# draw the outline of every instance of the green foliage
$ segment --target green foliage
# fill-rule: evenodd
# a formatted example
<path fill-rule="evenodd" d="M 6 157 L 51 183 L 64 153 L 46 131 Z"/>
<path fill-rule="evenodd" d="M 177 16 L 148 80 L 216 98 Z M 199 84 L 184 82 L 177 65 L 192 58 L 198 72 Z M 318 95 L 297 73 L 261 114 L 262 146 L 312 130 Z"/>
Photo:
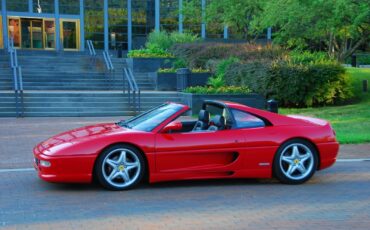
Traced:
<path fill-rule="evenodd" d="M 338 63 L 333 63 L 332 61 L 306 64 L 298 64 L 281 61 L 272 64 L 266 81 L 266 85 L 273 90 L 270 96 L 276 98 L 283 106 L 297 107 L 301 107 L 323 105 L 333 104 L 342 102 L 352 97 L 350 82 L 350 80 L 343 67 Z"/>
<path fill-rule="evenodd" d="M 223 60 L 219 62 L 218 63 L 216 68 L 215 75 L 214 77 L 209 78 L 208 83 L 211 86 L 217 88 L 224 86 L 225 82 L 224 83 L 224 78 L 226 71 L 231 64 L 236 63 L 240 61 L 239 59 L 234 57 L 230 57 L 230 58 Z"/>
<path fill-rule="evenodd" d="M 158 73 L 176 73 L 178 68 L 160 68 L 158 71 Z M 191 69 L 191 72 L 194 73 L 209 73 L 209 70 L 205 69 L 197 68 L 193 69 Z"/>
<path fill-rule="evenodd" d="M 240 36 L 239 39 L 245 39 L 249 41 L 257 38 L 254 27 L 260 26 L 256 22 L 252 23 L 254 18 L 262 12 L 262 8 L 264 0 L 218 0 L 216 1 L 207 1 L 206 8 L 205 19 L 208 25 L 213 24 L 219 25 L 221 29 L 225 24 L 236 34 Z M 201 13 L 201 8 L 199 0 L 191 0 L 187 1 L 184 1 L 183 12 L 184 18 L 187 24 L 200 24 L 202 18 Z"/>
<path fill-rule="evenodd" d="M 329 106 L 317 108 L 292 109 L 282 108 L 278 111 L 284 114 L 301 114 L 306 116 L 310 116 L 328 120 L 336 131 L 338 141 L 342 144 L 349 143 L 359 143 L 370 142 L 370 100 L 370 93 L 366 93 L 362 92 L 362 80 L 370 80 L 370 69 L 360 68 L 346 68 L 346 72 L 349 74 L 351 81 L 353 91 L 357 100 L 355 104 L 340 106 Z"/>
<path fill-rule="evenodd" d="M 167 33 L 166 31 L 162 31 L 158 32 L 154 31 L 149 34 L 148 39 L 146 45 L 146 47 L 150 49 L 157 48 L 167 51 L 175 44 L 192 43 L 197 41 L 200 39 L 195 35 L 193 35 L 189 33 L 181 33 L 177 32 Z"/>
<path fill-rule="evenodd" d="M 128 52 L 128 57 L 135 58 L 172 58 L 174 57 L 169 50 L 174 44 L 190 43 L 198 40 L 198 36 L 185 33 L 180 33 L 176 32 L 168 33 L 166 31 L 162 31 L 158 32 L 154 31 L 149 34 L 148 39 L 146 44 L 146 48 L 138 50 L 132 50 Z"/>
<path fill-rule="evenodd" d="M 370 65 L 370 54 L 368 53 L 359 53 L 357 54 L 356 55 L 356 63 L 359 65 Z M 346 64 L 351 64 L 351 57 L 347 57 L 345 61 Z"/>
<path fill-rule="evenodd" d="M 162 31 L 158 32 L 156 31 L 152 31 L 148 36 L 147 41 L 145 46 L 149 49 L 156 49 L 154 48 L 161 49 L 166 51 L 173 45 L 173 41 L 169 39 L 169 35 L 166 31 Z"/>
<path fill-rule="evenodd" d="M 266 1 L 263 11 L 255 20 L 262 25 L 261 29 L 266 28 L 271 26 L 279 29 L 274 31 L 274 42 L 290 46 L 292 48 L 310 48 L 314 49 L 318 47 L 322 50 L 326 51 L 328 55 L 342 61 L 353 53 L 359 46 L 368 42 L 370 38 L 370 5 L 368 1 L 338 0 L 321 0 L 299 1 L 275 0 L 273 1 Z"/>
<path fill-rule="evenodd" d="M 226 70 L 225 77 L 225 85 L 231 85 L 248 86 L 253 92 L 257 92 L 261 94 L 266 96 L 270 94 L 271 89 L 267 85 L 268 72 L 271 65 L 271 61 L 252 61 L 254 62 L 240 63 L 234 63 Z"/>
<path fill-rule="evenodd" d="M 231 57 L 237 58 L 241 61 L 251 61 L 255 60 L 268 59 L 270 60 L 279 58 L 283 56 L 286 51 L 281 48 L 277 46 L 272 47 L 270 46 L 263 46 L 248 44 L 236 44 L 214 43 L 210 43 L 206 42 L 204 43 L 180 44 L 172 46 L 171 51 L 175 56 L 186 60 L 188 66 L 192 68 L 199 68 L 197 67 L 207 68 L 210 60 L 218 60 L 227 59 Z"/>
<path fill-rule="evenodd" d="M 278 100 L 281 105 L 292 107 L 299 107 L 325 105 L 344 102 L 352 97 L 352 93 L 350 84 L 350 80 L 343 67 L 338 63 L 329 59 L 322 59 L 322 55 L 318 54 L 306 54 L 299 55 L 295 53 L 291 59 L 287 57 L 283 60 L 278 60 L 271 62 L 258 60 L 253 62 L 243 63 L 235 63 L 229 66 L 225 75 L 225 81 L 226 85 L 231 85 L 246 86 L 253 91 L 261 94 L 267 97 L 272 97 Z"/>
<path fill-rule="evenodd" d="M 158 48 L 150 48 L 152 49 L 147 48 L 146 49 L 132 50 L 129 51 L 127 56 L 130 58 L 173 58 L 173 55 L 170 53 L 162 49 Z"/>
<path fill-rule="evenodd" d="M 185 89 L 184 92 L 188 93 L 199 94 L 250 94 L 251 92 L 251 90 L 250 89 L 246 87 L 232 86 L 224 86 L 216 88 L 214 87 L 194 86 L 196 87 L 190 87 Z"/>
<path fill-rule="evenodd" d="M 208 79 L 208 85 L 209 85 L 214 88 L 219 88 L 225 85 L 224 80 L 224 78 L 220 75 L 216 76 L 218 75 L 214 76 Z"/>
<path fill-rule="evenodd" d="M 292 63 L 294 63 L 299 64 L 297 63 L 303 64 L 307 64 L 315 62 L 325 62 L 329 60 L 327 59 L 330 59 L 327 54 L 323 52 L 319 52 L 299 51 L 293 51 L 289 53 L 289 58 Z"/>
<path fill-rule="evenodd" d="M 186 62 L 184 59 L 178 58 L 173 62 L 173 67 L 174 69 L 185 68 L 187 67 Z"/>

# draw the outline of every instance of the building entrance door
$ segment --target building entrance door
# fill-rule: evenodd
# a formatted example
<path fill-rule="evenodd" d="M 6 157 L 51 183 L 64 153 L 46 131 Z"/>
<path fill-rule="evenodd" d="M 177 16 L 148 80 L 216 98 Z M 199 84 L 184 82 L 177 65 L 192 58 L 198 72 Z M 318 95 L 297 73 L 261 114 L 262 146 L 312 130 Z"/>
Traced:
<path fill-rule="evenodd" d="M 42 49 L 44 48 L 43 39 L 43 20 L 41 19 L 34 19 L 22 18 L 21 21 L 21 48 Z"/>
<path fill-rule="evenodd" d="M 61 34 L 63 49 L 66 50 L 79 50 L 80 46 L 79 41 L 79 20 L 61 19 Z"/>

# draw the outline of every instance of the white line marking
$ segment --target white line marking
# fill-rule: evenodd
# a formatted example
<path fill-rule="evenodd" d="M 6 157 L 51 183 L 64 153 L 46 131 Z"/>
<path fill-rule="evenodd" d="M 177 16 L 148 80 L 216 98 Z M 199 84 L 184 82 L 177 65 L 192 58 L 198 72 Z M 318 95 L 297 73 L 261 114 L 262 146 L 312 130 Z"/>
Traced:
<path fill-rule="evenodd" d="M 359 158 L 357 159 L 337 159 L 337 162 L 359 162 L 366 161 L 370 161 L 370 158 Z"/>
<path fill-rule="evenodd" d="M 22 172 L 35 171 L 35 169 L 33 168 L 17 168 L 13 169 L 0 169 L 0 173 L 15 172 Z"/>

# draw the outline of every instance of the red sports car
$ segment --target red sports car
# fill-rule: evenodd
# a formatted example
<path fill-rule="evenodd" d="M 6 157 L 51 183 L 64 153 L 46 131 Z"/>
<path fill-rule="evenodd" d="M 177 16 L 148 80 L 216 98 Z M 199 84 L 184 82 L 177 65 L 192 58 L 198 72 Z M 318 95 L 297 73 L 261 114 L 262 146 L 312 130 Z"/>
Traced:
<path fill-rule="evenodd" d="M 270 178 L 274 176 L 283 183 L 298 184 L 305 182 L 317 171 L 335 164 L 339 146 L 334 131 L 328 122 L 314 118 L 299 116 L 285 116 L 231 102 L 221 101 L 205 101 L 197 119 L 191 120 L 180 117 L 190 110 L 188 106 L 176 103 L 166 103 L 142 114 L 125 121 L 87 126 L 59 134 L 37 145 L 34 149 L 34 165 L 41 179 L 51 182 L 69 182 L 88 183 L 95 179 L 108 189 L 121 190 L 132 188 L 146 177 L 151 182 L 219 178 Z"/>

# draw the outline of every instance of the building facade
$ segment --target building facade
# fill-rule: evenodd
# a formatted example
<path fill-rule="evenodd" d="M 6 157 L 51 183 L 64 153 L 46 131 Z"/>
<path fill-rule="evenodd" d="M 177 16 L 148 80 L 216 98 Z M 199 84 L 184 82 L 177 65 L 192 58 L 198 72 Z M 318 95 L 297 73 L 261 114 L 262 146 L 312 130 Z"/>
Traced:
<path fill-rule="evenodd" d="M 205 5 L 211 0 L 199 0 L 199 7 L 201 14 L 188 19 L 181 14 L 183 5 L 186 0 L 0 0 L 0 48 L 7 48 L 10 36 L 14 41 L 14 46 L 20 49 L 49 50 L 65 50 L 84 51 L 86 40 L 92 40 L 96 49 L 112 50 L 122 46 L 122 50 L 138 49 L 144 45 L 148 34 L 153 30 L 180 31 L 178 32 L 189 31 L 196 34 L 205 39 L 239 39 L 241 34 L 237 31 L 218 24 L 207 24 L 203 21 Z"/>

